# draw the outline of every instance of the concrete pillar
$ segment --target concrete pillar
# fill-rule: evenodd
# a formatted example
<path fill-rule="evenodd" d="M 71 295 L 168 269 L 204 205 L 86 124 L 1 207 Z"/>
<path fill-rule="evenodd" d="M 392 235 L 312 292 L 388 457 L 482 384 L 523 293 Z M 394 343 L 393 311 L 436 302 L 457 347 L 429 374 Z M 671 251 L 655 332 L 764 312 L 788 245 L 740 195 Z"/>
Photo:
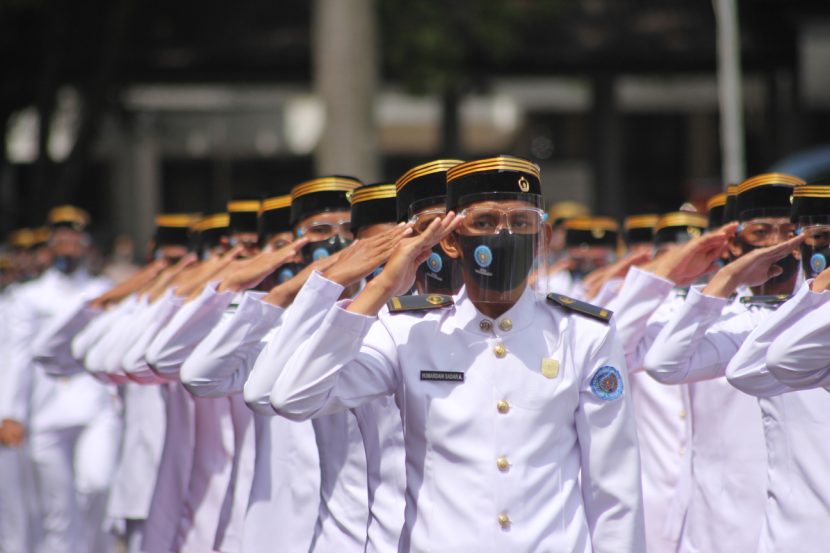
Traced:
<path fill-rule="evenodd" d="M 133 236 L 136 246 L 136 252 L 142 259 L 146 252 L 146 244 L 152 237 L 155 226 L 155 216 L 160 212 L 161 202 L 161 162 L 158 147 L 154 133 L 154 121 L 152 115 L 141 115 L 137 119 L 133 134 L 130 138 L 128 154 L 129 162 L 128 174 L 115 186 L 119 215 L 116 219 L 116 226 L 120 220 L 127 221 L 127 224 L 122 223 L 116 228 L 120 232 L 126 232 Z"/>
<path fill-rule="evenodd" d="M 625 214 L 626 206 L 624 200 L 623 187 L 624 183 L 623 174 L 622 127 L 621 116 L 616 104 L 615 79 L 612 74 L 601 74 L 594 78 L 593 119 L 593 145 L 594 185 L 594 212 L 598 214 L 621 217 Z"/>
<path fill-rule="evenodd" d="M 319 174 L 342 174 L 354 176 L 368 183 L 377 181 L 380 177 L 380 165 L 376 127 L 374 119 L 374 103 L 378 80 L 378 52 L 376 36 L 376 7 L 373 0 L 314 0 L 312 16 L 313 74 L 315 88 L 326 108 L 326 126 L 316 152 L 316 169 Z"/>
<path fill-rule="evenodd" d="M 717 24 L 718 84 L 720 112 L 722 164 L 722 176 L 724 191 L 727 185 L 742 182 L 746 177 L 744 138 L 743 94 L 739 24 L 736 0 L 713 0 Z"/>

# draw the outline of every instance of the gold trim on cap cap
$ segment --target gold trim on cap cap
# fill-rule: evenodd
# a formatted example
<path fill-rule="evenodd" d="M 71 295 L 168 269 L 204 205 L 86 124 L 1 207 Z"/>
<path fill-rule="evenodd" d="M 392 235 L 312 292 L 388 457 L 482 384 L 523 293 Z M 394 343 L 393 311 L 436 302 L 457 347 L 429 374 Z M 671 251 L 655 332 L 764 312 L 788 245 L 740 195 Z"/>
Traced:
<path fill-rule="evenodd" d="M 31 230 L 32 229 L 24 228 L 13 231 L 8 235 L 8 240 L 11 245 L 15 247 L 26 248 L 30 246 L 34 243 L 34 236 Z"/>
<path fill-rule="evenodd" d="M 727 193 L 727 197 L 729 196 L 733 196 L 737 195 L 737 193 L 738 185 L 728 185 L 726 195 Z"/>
<path fill-rule="evenodd" d="M 396 197 L 396 185 L 392 184 L 375 186 L 355 190 L 352 195 L 350 201 L 353 206 L 356 203 L 372 200 L 394 198 Z"/>
<path fill-rule="evenodd" d="M 54 224 L 70 222 L 76 225 L 85 226 L 89 224 L 90 219 L 89 215 L 85 210 L 69 205 L 65 205 L 56 207 L 50 210 L 47 217 L 48 224 Z"/>
<path fill-rule="evenodd" d="M 32 230 L 33 244 L 45 243 L 51 238 L 52 232 L 48 227 L 40 227 Z"/>
<path fill-rule="evenodd" d="M 707 202 L 707 211 L 708 211 L 715 207 L 724 206 L 726 202 L 727 197 L 727 193 L 720 193 L 711 197 Z"/>
<path fill-rule="evenodd" d="M 240 200 L 238 201 L 232 201 L 227 203 L 227 209 L 229 213 L 245 213 L 250 212 L 259 213 L 261 202 L 257 200 Z"/>
<path fill-rule="evenodd" d="M 230 223 L 230 218 L 228 213 L 222 213 L 216 214 L 207 217 L 203 220 L 199 230 L 207 230 L 217 228 L 221 228 L 228 227 Z"/>
<path fill-rule="evenodd" d="M 625 230 L 644 228 L 653 228 L 657 223 L 659 219 L 659 215 L 655 214 L 644 214 L 642 215 L 635 215 L 627 217 L 624 221 L 624 225 L 623 226 Z"/>
<path fill-rule="evenodd" d="M 615 219 L 608 217 L 582 217 L 580 218 L 573 218 L 565 220 L 563 225 L 566 230 L 588 230 L 592 231 L 599 230 L 619 232 L 619 224 Z"/>
<path fill-rule="evenodd" d="M 830 185 L 799 185 L 794 188 L 793 197 L 812 197 L 823 198 L 830 197 Z"/>
<path fill-rule="evenodd" d="M 437 160 L 417 166 L 411 169 L 398 179 L 396 183 L 396 189 L 399 193 L 411 180 L 427 175 L 440 172 L 445 172 L 465 162 L 461 160 Z"/>
<path fill-rule="evenodd" d="M 765 185 L 795 186 L 807 184 L 803 180 L 797 177 L 780 173 L 769 173 L 756 176 L 746 180 L 738 185 L 737 192 L 739 194 L 754 188 Z"/>
<path fill-rule="evenodd" d="M 698 227 L 704 230 L 708 225 L 708 218 L 702 214 L 681 211 L 669 213 L 662 216 L 654 228 L 655 232 L 668 227 L 682 226 L 689 227 L 687 226 Z"/>
<path fill-rule="evenodd" d="M 191 227 L 195 216 L 188 214 L 160 214 L 156 216 L 155 223 L 157 227 L 169 227 L 180 228 Z"/>
<path fill-rule="evenodd" d="M 291 194 L 266 199 L 262 203 L 259 214 L 261 214 L 266 211 L 268 211 L 290 207 L 291 201 Z"/>
<path fill-rule="evenodd" d="M 323 177 L 302 183 L 294 187 L 291 192 L 292 201 L 297 198 L 311 193 L 322 192 L 336 192 L 340 191 L 349 193 L 364 184 L 356 180 L 342 177 Z"/>
<path fill-rule="evenodd" d="M 540 168 L 535 164 L 526 160 L 509 156 L 500 156 L 491 158 L 467 162 L 454 167 L 447 172 L 447 183 L 470 174 L 493 171 L 519 171 L 531 174 L 540 180 Z"/>

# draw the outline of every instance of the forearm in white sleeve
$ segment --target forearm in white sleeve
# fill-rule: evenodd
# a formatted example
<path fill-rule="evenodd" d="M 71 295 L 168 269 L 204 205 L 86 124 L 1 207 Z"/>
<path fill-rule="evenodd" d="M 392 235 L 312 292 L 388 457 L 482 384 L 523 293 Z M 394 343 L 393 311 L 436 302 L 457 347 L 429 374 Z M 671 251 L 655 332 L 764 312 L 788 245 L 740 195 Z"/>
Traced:
<path fill-rule="evenodd" d="M 146 360 L 146 353 L 149 346 L 158 334 L 169 322 L 174 315 L 183 305 L 186 298 L 180 297 L 171 292 L 158 299 L 152 314 L 144 324 L 144 330 L 126 352 L 121 360 L 121 367 L 129 379 L 140 384 L 148 385 L 165 383 L 169 381 L 162 378 L 151 369 Z"/>
<path fill-rule="evenodd" d="M 816 309 L 804 315 L 804 317 L 774 340 L 766 353 L 766 363 L 771 374 L 783 384 L 792 389 L 800 390 L 813 389 L 822 387 L 830 391 L 830 307 L 823 302 Z M 829 293 L 823 291 L 822 296 Z"/>
<path fill-rule="evenodd" d="M 124 314 L 129 313 L 134 309 L 138 301 L 138 296 L 134 294 L 123 300 L 118 304 L 109 308 L 98 315 L 82 330 L 74 337 L 71 343 L 71 352 L 74 359 L 83 365 L 88 352 L 112 327 L 114 322 Z"/>
<path fill-rule="evenodd" d="M 750 395 L 758 397 L 770 397 L 793 390 L 775 378 L 767 366 L 767 353 L 770 347 L 784 333 L 795 326 L 799 326 L 802 319 L 816 308 L 830 301 L 830 292 L 816 293 L 809 290 L 810 280 L 801 286 L 794 297 L 782 305 L 776 311 L 764 310 L 768 315 L 746 339 L 727 367 L 727 378 L 734 387 Z"/>
<path fill-rule="evenodd" d="M 626 365 L 630 373 L 637 372 L 642 369 L 642 359 L 651 344 L 651 337 L 644 343 L 650 318 L 666 300 L 674 287 L 674 283 L 670 281 L 653 275 L 636 267 L 632 267 L 625 279 L 615 299 L 608 304 L 608 309 L 613 312 L 626 360 Z"/>
<path fill-rule="evenodd" d="M 138 341 L 142 334 L 151 324 L 157 315 L 165 307 L 165 300 L 174 294 L 173 289 L 168 289 L 162 296 L 158 298 L 139 313 L 135 312 L 132 316 L 121 320 L 121 326 L 125 329 L 119 336 L 117 341 L 109 349 L 104 359 L 104 368 L 109 375 L 114 378 L 123 376 L 131 380 L 130 375 L 126 374 L 122 365 L 123 359 L 132 346 Z M 143 382 L 150 383 L 146 377 Z M 139 377 L 136 381 L 140 383 L 141 378 Z"/>
<path fill-rule="evenodd" d="M 68 377 L 85 371 L 84 367 L 72 356 L 72 341 L 93 319 L 103 312 L 99 309 L 90 308 L 90 302 L 79 300 L 74 307 L 50 321 L 38 335 L 32 346 L 32 352 L 34 359 L 50 376 L 61 377 Z"/>
<path fill-rule="evenodd" d="M 389 332 L 377 317 L 366 316 L 346 311 L 349 301 L 339 303 L 328 312 L 319 328 L 310 338 L 301 344 L 291 338 L 293 332 L 284 324 L 281 333 L 287 343 L 296 344 L 294 353 L 279 372 L 270 397 L 271 404 L 277 413 L 294 420 L 304 420 L 323 416 L 362 405 L 380 397 L 393 394 L 401 380 L 396 347 Z"/>
<path fill-rule="evenodd" d="M 168 380 L 179 380 L 179 372 L 182 365 L 198 345 L 221 319 L 226 308 L 230 305 L 235 293 L 229 291 L 217 293 L 218 281 L 208 284 L 199 296 L 191 302 L 186 304 L 174 315 L 170 321 L 157 335 L 147 350 L 145 357 L 150 367 L 160 376 Z"/>
<path fill-rule="evenodd" d="M 612 278 L 603 284 L 596 296 L 588 300 L 592 305 L 607 308 L 610 303 L 617 297 L 623 282 L 623 278 Z"/>
<path fill-rule="evenodd" d="M 205 339 L 201 341 L 182 366 L 180 374 L 181 380 L 190 393 L 198 397 L 221 397 L 241 393 L 255 361 L 265 345 L 263 341 L 269 333 L 275 328 L 284 312 L 283 308 L 261 301 L 267 293 L 250 291 L 245 293 L 235 313 L 219 322 Z"/>
<path fill-rule="evenodd" d="M 123 384 L 129 380 L 122 371 L 113 372 L 107 370 L 107 359 L 112 349 L 117 347 L 132 330 L 134 322 L 140 319 L 143 313 L 150 308 L 149 297 L 143 296 L 138 299 L 136 304 L 131 310 L 122 312 L 110 321 L 111 325 L 103 335 L 90 347 L 84 359 L 85 368 L 94 376 L 101 381 Z"/>
<path fill-rule="evenodd" d="M 255 363 L 252 371 L 244 385 L 244 398 L 247 405 L 256 413 L 266 416 L 274 416 L 274 411 L 270 399 L 276 380 L 282 369 L 299 344 L 309 339 L 322 323 L 326 315 L 333 307 L 344 290 L 342 286 L 326 279 L 316 270 L 309 278 L 298 294 L 285 315 L 280 330 L 261 352 Z M 285 327 L 290 328 L 290 332 L 282 333 Z"/>
<path fill-rule="evenodd" d="M 697 287 L 693 287 L 681 308 L 661 330 L 645 357 L 644 366 L 649 375 L 664 384 L 677 384 L 709 380 L 724 376 L 727 365 L 752 329 L 752 319 L 750 311 L 730 319 L 729 324 L 711 328 L 718 321 L 727 302 L 724 298 L 703 295 Z"/>

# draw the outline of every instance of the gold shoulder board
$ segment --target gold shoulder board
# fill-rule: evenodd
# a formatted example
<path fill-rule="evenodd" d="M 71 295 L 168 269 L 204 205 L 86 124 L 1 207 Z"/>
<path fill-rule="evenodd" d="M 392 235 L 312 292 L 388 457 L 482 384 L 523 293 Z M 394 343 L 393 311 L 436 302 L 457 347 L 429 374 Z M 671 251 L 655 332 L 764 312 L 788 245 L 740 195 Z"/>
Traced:
<path fill-rule="evenodd" d="M 551 293 L 547 295 L 547 300 L 559 306 L 598 320 L 607 323 L 609 322 L 613 312 L 606 309 L 583 302 L 560 294 Z"/>
<path fill-rule="evenodd" d="M 452 297 L 448 295 L 432 294 L 426 294 L 424 295 L 411 295 L 395 297 L 388 301 L 387 305 L 390 313 L 397 313 L 402 312 L 428 310 L 441 308 L 453 305 L 453 301 Z"/>

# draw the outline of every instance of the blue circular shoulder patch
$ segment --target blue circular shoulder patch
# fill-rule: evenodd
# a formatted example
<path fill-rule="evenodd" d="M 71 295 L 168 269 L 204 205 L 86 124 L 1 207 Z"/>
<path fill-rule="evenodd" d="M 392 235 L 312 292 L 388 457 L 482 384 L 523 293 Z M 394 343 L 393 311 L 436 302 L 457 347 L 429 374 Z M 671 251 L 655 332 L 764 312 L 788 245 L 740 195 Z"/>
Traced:
<path fill-rule="evenodd" d="M 824 270 L 827 266 L 827 262 L 823 254 L 817 253 L 811 257 L 810 261 L 810 265 L 814 272 L 818 273 Z"/>
<path fill-rule="evenodd" d="M 440 256 L 436 253 L 432 253 L 428 259 L 427 264 L 430 270 L 434 272 L 439 272 L 442 267 L 442 260 Z"/>
<path fill-rule="evenodd" d="M 278 282 L 281 284 L 286 282 L 295 276 L 292 270 L 286 268 L 279 272 L 278 277 Z"/>
<path fill-rule="evenodd" d="M 485 268 L 489 266 L 492 262 L 492 252 L 488 247 L 484 245 L 479 245 L 474 251 L 474 256 L 475 260 L 480 267 Z"/>
<path fill-rule="evenodd" d="M 315 250 L 312 254 L 312 260 L 317 261 L 328 258 L 330 253 L 325 248 L 321 247 Z"/>
<path fill-rule="evenodd" d="M 597 371 L 591 381 L 591 388 L 595 395 L 601 399 L 608 401 L 618 398 L 623 393 L 623 383 L 619 372 L 614 367 L 608 366 L 604 366 Z"/>

